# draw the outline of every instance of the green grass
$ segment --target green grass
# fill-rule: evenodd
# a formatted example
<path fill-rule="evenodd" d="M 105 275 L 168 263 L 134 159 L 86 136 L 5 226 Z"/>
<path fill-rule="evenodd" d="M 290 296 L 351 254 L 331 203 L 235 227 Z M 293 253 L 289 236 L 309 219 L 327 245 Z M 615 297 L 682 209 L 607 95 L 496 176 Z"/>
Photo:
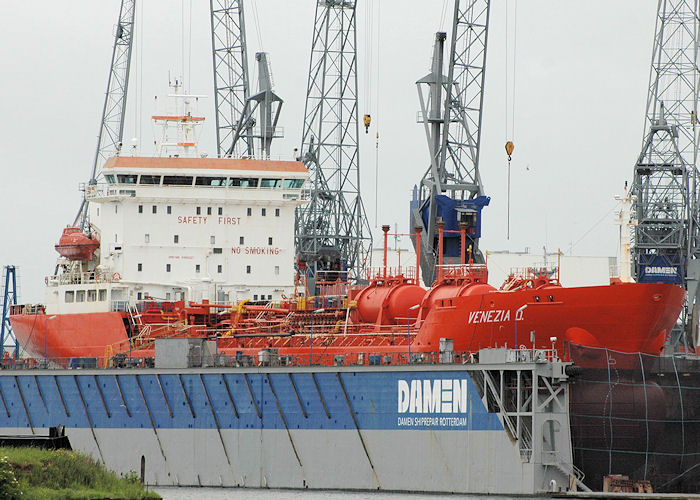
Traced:
<path fill-rule="evenodd" d="M 156 492 L 146 491 L 135 472 L 122 477 L 106 470 L 102 464 L 83 454 L 62 450 L 51 451 L 34 448 L 0 448 L 0 498 L 9 500 L 14 499 L 42 500 L 112 498 L 117 499 L 130 499 L 161 498 Z"/>

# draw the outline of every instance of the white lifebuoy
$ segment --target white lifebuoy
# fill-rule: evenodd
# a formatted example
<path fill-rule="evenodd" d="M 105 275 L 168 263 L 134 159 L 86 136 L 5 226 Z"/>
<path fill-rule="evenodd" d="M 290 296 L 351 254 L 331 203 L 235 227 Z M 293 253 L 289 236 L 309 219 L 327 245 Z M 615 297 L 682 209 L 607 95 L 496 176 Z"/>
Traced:
<path fill-rule="evenodd" d="M 116 272 L 114 274 L 113 272 L 112 279 L 115 281 L 117 281 L 121 279 L 120 273 Z"/>

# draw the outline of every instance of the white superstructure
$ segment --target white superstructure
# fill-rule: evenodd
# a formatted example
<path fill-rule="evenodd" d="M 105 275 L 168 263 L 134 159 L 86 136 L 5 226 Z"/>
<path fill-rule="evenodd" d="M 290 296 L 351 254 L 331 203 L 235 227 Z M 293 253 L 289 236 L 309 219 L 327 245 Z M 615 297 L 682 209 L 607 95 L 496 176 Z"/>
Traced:
<path fill-rule="evenodd" d="M 245 299 L 256 301 L 277 300 L 292 294 L 294 285 L 294 210 L 302 201 L 302 186 L 309 173 L 301 162 L 242 159 L 113 157 L 106 164 L 102 172 L 108 185 L 88 192 L 91 209 L 90 220 L 101 242 L 98 270 L 125 285 L 123 298 L 113 296 L 112 300 L 139 300 L 148 297 L 164 300 L 204 300 L 234 302 Z"/>
<path fill-rule="evenodd" d="M 261 302 L 275 301 L 294 295 L 295 261 L 294 231 L 296 206 L 305 203 L 302 187 L 310 174 L 301 162 L 243 158 L 209 158 L 198 153 L 196 128 L 205 118 L 192 114 L 191 105 L 202 97 L 182 93 L 182 84 L 176 80 L 169 96 L 175 105 L 165 114 L 151 117 L 163 128 L 158 157 L 116 155 L 108 159 L 102 170 L 105 184 L 87 186 L 85 195 L 89 204 L 90 238 L 100 240 L 99 248 L 88 262 L 64 257 L 58 258 L 56 275 L 47 277 L 46 313 L 89 313 L 133 309 L 138 301 L 153 299 L 164 301 L 203 301 L 234 303 L 245 299 Z"/>

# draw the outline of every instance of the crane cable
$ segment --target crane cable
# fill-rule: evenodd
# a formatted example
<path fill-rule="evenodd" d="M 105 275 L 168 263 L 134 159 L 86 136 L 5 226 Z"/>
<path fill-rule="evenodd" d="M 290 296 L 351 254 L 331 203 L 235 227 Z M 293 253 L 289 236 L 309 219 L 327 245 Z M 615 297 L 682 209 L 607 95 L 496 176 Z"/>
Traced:
<path fill-rule="evenodd" d="M 509 9 L 508 0 L 505 4 L 505 93 L 505 132 L 506 138 L 505 149 L 507 156 L 507 239 L 510 240 L 510 204 L 511 166 L 512 154 L 515 148 L 514 143 L 515 117 L 516 69 L 517 51 L 517 0 L 513 0 L 514 7 L 513 20 L 513 47 L 512 70 L 512 98 L 509 107 L 509 96 L 508 79 L 510 64 L 508 56 L 509 52 L 509 20 L 508 15 Z M 510 131 L 509 128 L 509 114 L 510 116 Z"/>
<path fill-rule="evenodd" d="M 365 81 L 364 94 L 367 113 L 362 117 L 366 135 L 372 122 L 372 116 L 378 108 L 379 95 L 377 98 L 377 104 L 372 103 L 373 92 L 379 93 L 380 69 L 380 58 L 379 54 L 380 36 L 381 2 L 370 1 L 366 2 L 365 18 L 365 31 L 364 35 L 365 45 Z M 375 193 L 374 207 L 375 215 L 375 229 L 378 224 L 378 197 L 379 175 L 379 134 L 375 123 Z M 373 81 L 373 70 L 376 65 L 376 75 Z"/>

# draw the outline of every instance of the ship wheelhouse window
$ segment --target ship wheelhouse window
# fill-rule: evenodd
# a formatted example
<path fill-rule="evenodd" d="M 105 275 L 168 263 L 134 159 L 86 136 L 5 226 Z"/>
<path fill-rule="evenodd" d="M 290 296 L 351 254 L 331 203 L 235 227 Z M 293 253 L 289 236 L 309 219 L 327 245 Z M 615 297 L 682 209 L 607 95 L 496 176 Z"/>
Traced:
<path fill-rule="evenodd" d="M 230 178 L 228 185 L 231 187 L 252 188 L 256 188 L 258 185 L 259 178 Z"/>
<path fill-rule="evenodd" d="M 247 216 L 251 216 L 252 214 L 252 208 L 248 207 L 247 210 Z"/>
<path fill-rule="evenodd" d="M 212 215 L 212 207 L 207 207 L 207 215 Z"/>
<path fill-rule="evenodd" d="M 217 267 L 217 271 L 218 273 L 222 273 L 222 266 L 220 263 Z"/>
<path fill-rule="evenodd" d="M 223 215 L 223 209 L 222 207 L 218 207 L 218 215 Z"/>
<path fill-rule="evenodd" d="M 166 272 L 171 272 L 171 264 L 166 264 Z"/>
<path fill-rule="evenodd" d="M 118 183 L 123 184 L 136 184 L 137 182 L 137 175 L 136 175 L 117 174 L 117 179 Z"/>
<path fill-rule="evenodd" d="M 220 247 L 217 247 L 213 248 L 213 253 L 216 254 L 221 254 L 223 253 L 223 249 Z"/>
<path fill-rule="evenodd" d="M 254 294 L 253 298 L 254 296 L 253 300 L 256 301 L 258 300 L 258 295 L 256 294 Z"/>
<path fill-rule="evenodd" d="M 157 213 L 157 207 L 158 206 L 154 205 L 152 207 L 152 213 L 155 214 Z"/>
<path fill-rule="evenodd" d="M 261 211 L 261 216 L 266 216 L 266 208 L 262 208 Z"/>
<path fill-rule="evenodd" d="M 107 290 L 105 289 L 101 289 L 99 290 L 98 299 L 100 302 L 108 300 L 107 299 Z"/>
<path fill-rule="evenodd" d="M 268 237 L 268 245 L 272 245 L 273 243 L 273 239 L 272 237 Z"/>
<path fill-rule="evenodd" d="M 73 291 L 66 291 L 65 294 L 65 302 L 68 303 L 73 303 L 74 301 L 75 296 L 75 292 Z"/>
<path fill-rule="evenodd" d="M 248 265 L 246 267 L 246 272 L 247 274 L 251 274 L 251 267 L 252 266 Z"/>
<path fill-rule="evenodd" d="M 146 185 L 159 185 L 161 180 L 161 176 L 157 175 L 141 175 L 139 180 L 139 184 Z"/>
<path fill-rule="evenodd" d="M 95 302 L 97 299 L 97 290 L 88 290 L 87 293 L 87 301 L 90 302 Z"/>
<path fill-rule="evenodd" d="M 245 237 L 241 236 L 239 238 L 239 244 L 242 245 L 244 244 L 244 238 Z"/>
<path fill-rule="evenodd" d="M 143 267 L 142 268 L 142 263 L 138 263 L 137 266 L 137 271 L 140 272 L 141 272 Z"/>
<path fill-rule="evenodd" d="M 275 216 L 278 217 L 280 216 L 280 210 L 281 209 L 277 208 L 275 210 Z"/>
<path fill-rule="evenodd" d="M 85 290 L 80 290 L 76 291 L 76 302 L 84 302 L 85 300 Z"/>
<path fill-rule="evenodd" d="M 110 184 L 114 184 L 115 183 L 115 179 L 114 175 L 110 174 L 109 175 L 105 175 L 105 177 L 106 181 Z"/>
<path fill-rule="evenodd" d="M 179 235 L 174 235 L 173 239 L 173 243 L 176 244 L 180 243 L 179 242 Z"/>
<path fill-rule="evenodd" d="M 196 213 L 197 215 L 201 215 L 201 207 L 197 206 L 199 207 L 196 207 Z"/>
<path fill-rule="evenodd" d="M 282 179 L 273 179 L 263 178 L 260 182 L 260 187 L 263 188 L 277 188 L 281 187 L 282 183 Z"/>
<path fill-rule="evenodd" d="M 284 182 L 284 189 L 297 189 L 302 187 L 304 183 L 304 179 L 285 179 Z"/>
<path fill-rule="evenodd" d="M 166 208 L 166 212 L 167 214 L 171 214 L 172 212 L 172 208 L 171 206 L 167 206 Z"/>
<path fill-rule="evenodd" d="M 201 269 L 199 264 L 196 264 L 195 267 L 195 271 L 196 273 L 200 273 L 200 269 Z"/>
<path fill-rule="evenodd" d="M 143 205 L 138 205 L 138 212 L 139 214 L 143 213 Z"/>
<path fill-rule="evenodd" d="M 223 187 L 227 186 L 226 185 L 226 177 L 206 177 L 198 176 L 195 181 L 195 185 L 198 186 Z"/>
<path fill-rule="evenodd" d="M 163 176 L 163 185 L 174 185 L 191 186 L 193 183 L 193 176 L 171 176 L 165 175 L 167 176 Z"/>

